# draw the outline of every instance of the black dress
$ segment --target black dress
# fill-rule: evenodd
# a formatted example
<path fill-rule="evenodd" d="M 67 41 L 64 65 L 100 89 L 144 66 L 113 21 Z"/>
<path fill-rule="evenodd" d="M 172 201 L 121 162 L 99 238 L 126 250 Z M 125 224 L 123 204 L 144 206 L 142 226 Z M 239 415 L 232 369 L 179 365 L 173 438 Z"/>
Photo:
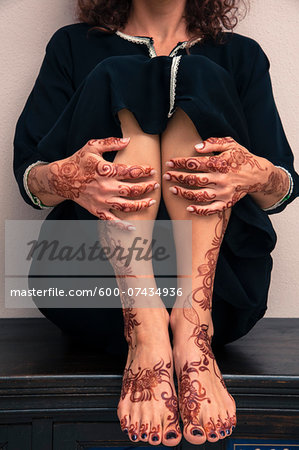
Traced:
<path fill-rule="evenodd" d="M 86 24 L 76 24 L 59 29 L 51 39 L 38 77 L 17 125 L 14 143 L 14 171 L 23 199 L 36 209 L 24 187 L 24 174 L 30 165 L 38 161 L 50 162 L 70 156 L 92 138 L 122 137 L 117 111 L 125 107 L 133 112 L 144 132 L 152 134 L 161 134 L 178 105 L 190 116 L 202 139 L 230 136 L 253 153 L 287 169 L 293 178 L 294 185 L 292 195 L 278 208 L 268 211 L 262 210 L 248 194 L 234 206 L 220 251 L 215 278 L 213 298 L 214 343 L 224 343 L 232 341 L 247 333 L 265 313 L 272 266 L 271 253 L 276 243 L 276 235 L 268 215 L 279 212 L 298 196 L 299 181 L 293 165 L 293 155 L 285 135 L 273 97 L 269 72 L 269 61 L 259 44 L 252 39 L 236 34 L 224 33 L 225 43 L 217 45 L 211 41 L 203 43 L 198 40 L 187 55 L 184 43 L 178 43 L 169 56 L 156 56 L 152 39 L 148 37 L 131 37 L 122 33 L 109 34 L 98 32 L 87 33 L 89 28 Z M 125 351 L 126 345 L 123 337 L 121 309 L 55 308 L 40 308 L 41 312 L 65 332 L 94 338 L 103 342 L 112 351 Z M 50 210 L 47 220 L 93 220 L 97 218 L 72 201 L 68 200 Z M 162 198 L 157 219 L 170 219 Z M 116 152 L 109 152 L 104 157 L 112 162 Z M 32 263 L 35 275 L 37 262 Z M 39 264 L 40 273 L 44 274 Z"/>

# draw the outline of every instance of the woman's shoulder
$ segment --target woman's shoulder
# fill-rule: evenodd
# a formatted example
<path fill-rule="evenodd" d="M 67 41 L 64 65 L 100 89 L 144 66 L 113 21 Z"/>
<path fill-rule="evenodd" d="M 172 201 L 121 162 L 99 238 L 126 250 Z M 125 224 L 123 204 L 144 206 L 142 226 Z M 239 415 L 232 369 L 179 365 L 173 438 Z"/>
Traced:
<path fill-rule="evenodd" d="M 75 24 L 66 25 L 56 30 L 50 38 L 49 43 L 50 45 L 60 47 L 58 46 L 63 45 L 67 42 L 68 43 L 76 42 L 74 43 L 78 44 L 78 42 L 85 43 L 89 41 L 92 37 L 96 35 L 98 39 L 98 37 L 103 36 L 108 33 L 99 31 L 98 29 L 96 33 L 88 33 L 92 27 L 91 25 L 84 23 L 73 23 Z"/>
<path fill-rule="evenodd" d="M 224 32 L 224 41 L 223 45 L 225 49 L 231 56 L 233 58 L 241 59 L 248 62 L 249 66 L 253 63 L 252 59 L 267 59 L 267 57 L 262 46 L 258 41 L 253 38 L 239 33 L 233 32 Z"/>

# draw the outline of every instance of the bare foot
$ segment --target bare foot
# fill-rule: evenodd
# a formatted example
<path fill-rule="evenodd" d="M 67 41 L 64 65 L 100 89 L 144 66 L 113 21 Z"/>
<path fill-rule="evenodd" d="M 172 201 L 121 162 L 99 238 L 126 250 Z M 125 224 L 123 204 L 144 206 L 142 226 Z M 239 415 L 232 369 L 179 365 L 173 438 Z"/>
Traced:
<path fill-rule="evenodd" d="M 215 442 L 230 435 L 236 426 L 236 408 L 234 399 L 228 392 L 211 348 L 211 337 L 212 323 L 202 324 L 191 331 L 183 317 L 183 308 L 174 308 L 170 317 L 170 321 L 174 337 L 173 353 L 178 383 L 179 408 L 184 427 L 183 433 L 187 441 L 193 444 L 201 444 L 206 441 Z"/>
<path fill-rule="evenodd" d="M 134 346 L 129 346 L 128 358 L 124 372 L 120 399 L 117 412 L 122 430 L 127 433 L 132 442 L 147 442 L 153 445 L 163 444 L 167 446 L 177 446 L 182 437 L 179 421 L 178 401 L 173 381 L 173 360 L 168 331 L 169 316 L 166 310 L 154 309 L 147 312 L 151 320 L 151 326 L 143 320 L 142 325 L 134 328 L 133 333 Z"/>

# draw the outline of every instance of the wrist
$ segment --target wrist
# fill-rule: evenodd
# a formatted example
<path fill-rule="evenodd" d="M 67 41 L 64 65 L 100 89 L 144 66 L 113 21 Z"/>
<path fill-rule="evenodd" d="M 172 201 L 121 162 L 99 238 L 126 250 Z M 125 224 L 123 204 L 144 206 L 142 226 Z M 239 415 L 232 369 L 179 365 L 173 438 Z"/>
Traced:
<path fill-rule="evenodd" d="M 33 203 L 40 207 L 41 209 L 48 208 L 55 206 L 65 200 L 64 198 L 54 192 L 49 182 L 51 170 L 53 163 L 49 163 L 41 161 L 38 162 L 28 167 L 24 175 L 25 187 L 27 193 L 31 199 Z"/>

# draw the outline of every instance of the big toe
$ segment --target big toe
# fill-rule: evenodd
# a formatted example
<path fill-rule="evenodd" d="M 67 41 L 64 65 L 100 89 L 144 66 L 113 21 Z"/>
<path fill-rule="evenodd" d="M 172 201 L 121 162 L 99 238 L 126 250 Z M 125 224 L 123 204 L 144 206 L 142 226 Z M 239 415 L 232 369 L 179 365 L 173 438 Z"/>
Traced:
<path fill-rule="evenodd" d="M 203 427 L 199 425 L 198 426 L 194 426 L 191 428 L 187 425 L 184 426 L 184 431 L 183 431 L 185 439 L 189 442 L 196 445 L 200 445 L 206 442 L 206 435 L 205 431 Z"/>
<path fill-rule="evenodd" d="M 169 415 L 165 416 L 163 423 L 163 428 L 162 441 L 163 445 L 168 446 L 173 446 L 171 447 L 178 445 L 181 440 L 182 436 L 182 435 L 179 424 L 179 418 L 178 413 L 175 413 L 174 416 Z"/>

